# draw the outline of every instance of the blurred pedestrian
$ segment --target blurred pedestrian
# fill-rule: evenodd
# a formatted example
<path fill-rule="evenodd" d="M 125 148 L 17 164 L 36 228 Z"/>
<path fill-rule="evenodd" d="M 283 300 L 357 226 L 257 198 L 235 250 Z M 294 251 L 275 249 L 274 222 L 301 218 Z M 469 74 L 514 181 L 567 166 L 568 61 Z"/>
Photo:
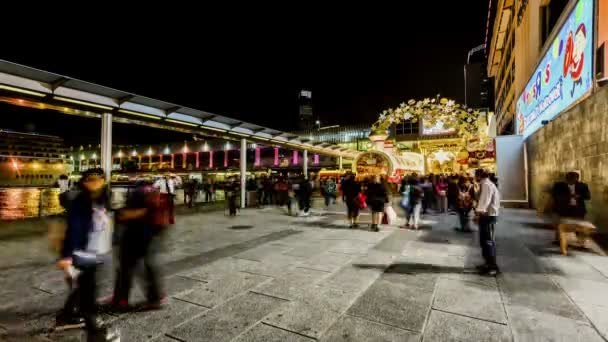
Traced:
<path fill-rule="evenodd" d="M 170 175 L 172 176 L 167 176 L 159 178 L 156 180 L 153 186 L 158 189 L 160 193 L 168 199 L 168 205 L 170 225 L 175 223 L 174 202 L 176 195 L 176 190 L 177 184 L 175 175 Z"/>
<path fill-rule="evenodd" d="M 471 232 L 470 223 L 470 213 L 474 205 L 474 200 L 475 194 L 473 185 L 468 177 L 464 176 L 460 178 L 458 191 L 457 208 L 459 216 L 460 226 L 456 228 L 457 231 L 466 232 Z"/>
<path fill-rule="evenodd" d="M 300 216 L 309 216 L 311 207 L 311 200 L 313 189 L 312 183 L 303 176 L 299 185 L 297 194 L 299 201 Z"/>
<path fill-rule="evenodd" d="M 447 195 L 448 186 L 446 178 L 443 175 L 438 178 L 437 184 L 435 184 L 435 190 L 437 197 L 438 204 L 438 208 L 440 213 L 444 213 L 447 212 L 448 208 L 448 204 Z"/>
<path fill-rule="evenodd" d="M 134 191 L 130 192 L 125 207 L 118 212 L 118 221 L 124 223 L 125 227 L 120 242 L 119 256 L 120 264 L 112 305 L 118 309 L 126 308 L 129 304 L 129 298 L 135 267 L 139 261 L 143 259 L 146 283 L 146 298 L 145 309 L 160 309 L 164 299 L 162 291 L 160 271 L 156 264 L 156 256 L 165 230 L 169 223 L 169 208 L 168 197 L 163 195 L 149 182 L 141 180 L 137 183 Z"/>
<path fill-rule="evenodd" d="M 422 206 L 422 202 L 424 194 L 422 189 L 419 184 L 418 178 L 414 175 L 408 179 L 409 186 L 408 197 L 409 197 L 408 204 L 408 209 L 406 212 L 406 223 L 402 228 L 410 228 L 417 230 L 419 227 L 420 214 Z"/>
<path fill-rule="evenodd" d="M 372 219 L 371 230 L 376 232 L 379 231 L 378 225 L 381 223 L 384 210 L 385 204 L 389 202 L 388 191 L 386 187 L 382 182 L 380 175 L 375 175 L 372 180 L 367 186 L 365 195 L 367 199 L 367 204 L 370 208 L 372 212 Z"/>
<path fill-rule="evenodd" d="M 330 177 L 325 183 L 323 187 L 323 192 L 325 200 L 325 205 L 327 209 L 330 205 L 335 203 L 337 195 L 337 188 L 336 183 L 333 178 Z"/>
<path fill-rule="evenodd" d="M 351 172 L 347 172 L 346 176 L 342 182 L 341 188 L 344 199 L 347 209 L 347 218 L 349 222 L 351 228 L 358 228 L 358 224 L 359 212 L 361 204 L 359 201 L 360 197 L 361 189 L 360 183 L 355 180 L 354 176 Z"/>
<path fill-rule="evenodd" d="M 231 216 L 236 216 L 237 212 L 237 201 L 239 193 L 240 188 L 240 184 L 236 178 L 227 184 L 225 191 L 226 193 L 226 199 L 228 204 L 229 214 Z"/>
<path fill-rule="evenodd" d="M 61 314 L 57 318 L 57 326 L 68 322 L 75 317 L 68 316 L 74 311 L 74 305 L 80 305 L 80 312 L 85 323 L 88 341 L 106 341 L 113 337 L 96 317 L 97 269 L 104 260 L 111 247 L 111 221 L 109 215 L 110 203 L 108 190 L 104 178 L 104 171 L 100 169 L 90 169 L 83 172 L 79 185 L 80 191 L 74 199 L 68 212 L 67 229 L 61 252 L 61 258 L 56 265 L 75 280 L 75 289 L 70 295 Z"/>

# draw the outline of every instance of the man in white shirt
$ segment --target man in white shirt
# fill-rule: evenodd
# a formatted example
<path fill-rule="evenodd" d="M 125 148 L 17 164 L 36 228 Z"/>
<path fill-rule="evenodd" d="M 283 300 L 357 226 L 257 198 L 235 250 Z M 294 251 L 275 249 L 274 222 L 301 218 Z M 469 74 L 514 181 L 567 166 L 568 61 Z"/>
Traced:
<path fill-rule="evenodd" d="M 479 267 L 481 274 L 496 276 L 499 271 L 496 261 L 496 246 L 494 233 L 500 205 L 500 195 L 496 186 L 489 178 L 487 171 L 479 169 L 475 171 L 475 176 L 480 185 L 480 193 L 478 203 L 475 210 L 478 218 L 479 230 L 479 237 L 482 254 L 485 264 Z"/>
<path fill-rule="evenodd" d="M 174 202 L 174 198 L 176 194 L 176 187 L 178 184 L 177 178 L 174 174 L 169 177 L 167 176 L 159 178 L 154 182 L 153 187 L 157 188 L 161 194 L 168 196 L 169 214 L 170 219 L 169 220 L 170 224 L 174 224 L 175 222 Z"/>

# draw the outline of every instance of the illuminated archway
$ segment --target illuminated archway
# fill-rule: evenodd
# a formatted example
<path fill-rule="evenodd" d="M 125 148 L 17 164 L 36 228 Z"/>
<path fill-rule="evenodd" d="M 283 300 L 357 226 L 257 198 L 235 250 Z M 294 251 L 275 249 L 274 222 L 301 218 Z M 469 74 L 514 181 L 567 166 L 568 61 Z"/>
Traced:
<path fill-rule="evenodd" d="M 384 111 L 379 115 L 379 119 L 372 125 L 372 130 L 387 130 L 391 125 L 401 123 L 406 121 L 417 122 L 421 119 L 427 125 L 432 127 L 438 124 L 443 127 L 449 127 L 454 129 L 456 134 L 465 139 L 469 139 L 480 135 L 480 112 L 456 103 L 455 101 L 444 98 L 438 99 L 432 98 L 426 98 L 423 100 L 415 100 L 411 99 L 407 103 L 403 102 L 396 108 L 390 108 Z"/>

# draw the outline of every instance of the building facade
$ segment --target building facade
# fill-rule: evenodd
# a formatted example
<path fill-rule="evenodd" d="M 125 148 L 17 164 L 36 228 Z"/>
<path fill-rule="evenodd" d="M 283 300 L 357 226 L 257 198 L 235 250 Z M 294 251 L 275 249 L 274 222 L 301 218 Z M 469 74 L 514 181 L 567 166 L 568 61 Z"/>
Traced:
<path fill-rule="evenodd" d="M 607 231 L 608 215 L 604 209 L 608 204 L 605 194 L 608 176 L 605 166 L 608 162 L 608 124 L 608 89 L 601 80 L 605 57 L 602 52 L 608 38 L 608 0 L 499 0 L 488 55 L 488 74 L 495 77 L 497 127 L 499 134 L 518 134 L 524 139 L 527 156 L 529 202 L 532 207 L 540 209 L 546 205 L 552 185 L 570 171 L 578 172 L 585 183 L 589 184 L 592 198 L 588 206 L 589 211 L 588 218 L 596 223 L 602 230 Z"/>

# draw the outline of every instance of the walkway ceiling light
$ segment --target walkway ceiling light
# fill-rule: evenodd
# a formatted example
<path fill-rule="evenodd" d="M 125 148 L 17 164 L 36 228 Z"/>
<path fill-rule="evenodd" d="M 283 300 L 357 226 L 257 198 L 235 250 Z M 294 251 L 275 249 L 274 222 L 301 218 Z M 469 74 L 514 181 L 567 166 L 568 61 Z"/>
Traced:
<path fill-rule="evenodd" d="M 230 133 L 241 136 L 248 137 L 251 135 L 242 133 L 239 132 L 232 131 L 228 132 Z"/>
<path fill-rule="evenodd" d="M 178 124 L 190 126 L 196 127 L 200 125 L 196 124 L 195 124 L 187 122 L 171 119 L 165 119 L 165 121 Z"/>
<path fill-rule="evenodd" d="M 227 130 L 217 128 L 206 126 L 201 126 L 201 128 L 215 131 L 222 132 L 227 132 Z"/>
<path fill-rule="evenodd" d="M 132 111 L 128 110 L 120 109 L 118 111 L 123 113 L 130 114 L 134 115 L 148 118 L 153 119 L 160 120 L 161 118 L 161 117 L 153 115 L 142 113 Z"/>
<path fill-rule="evenodd" d="M 27 90 L 15 87 L 4 85 L 0 84 L 0 89 L 17 92 L 24 94 L 31 95 L 35 96 L 42 97 L 46 96 L 46 94 L 38 92 Z"/>
<path fill-rule="evenodd" d="M 84 101 L 77 100 L 58 96 L 53 96 L 53 100 L 54 99 L 61 101 L 73 103 L 103 109 L 108 110 L 112 110 L 113 108 L 112 107 L 96 104 Z"/>

